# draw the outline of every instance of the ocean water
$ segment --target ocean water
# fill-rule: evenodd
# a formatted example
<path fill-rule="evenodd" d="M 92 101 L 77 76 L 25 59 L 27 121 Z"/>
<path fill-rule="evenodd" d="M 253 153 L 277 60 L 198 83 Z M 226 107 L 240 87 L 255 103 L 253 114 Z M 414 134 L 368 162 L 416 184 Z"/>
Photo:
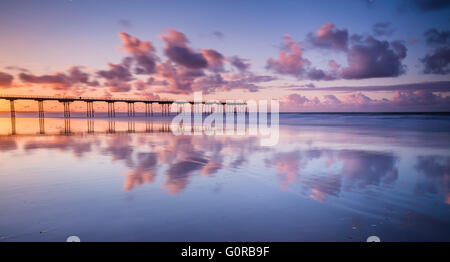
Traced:
<path fill-rule="evenodd" d="M 0 116 L 0 241 L 65 241 L 68 236 L 77 236 L 83 241 L 365 241 L 370 236 L 377 236 L 383 241 L 450 241 L 450 114 L 295 114 L 280 114 L 279 141 L 275 146 L 260 146 L 261 135 L 193 134 L 176 135 L 171 132 L 169 117 L 117 117 L 113 122 L 101 116 L 90 121 L 75 113 L 69 121 L 57 115 L 47 114 L 43 122 L 31 114 L 20 114 L 13 121 L 6 113 Z"/>

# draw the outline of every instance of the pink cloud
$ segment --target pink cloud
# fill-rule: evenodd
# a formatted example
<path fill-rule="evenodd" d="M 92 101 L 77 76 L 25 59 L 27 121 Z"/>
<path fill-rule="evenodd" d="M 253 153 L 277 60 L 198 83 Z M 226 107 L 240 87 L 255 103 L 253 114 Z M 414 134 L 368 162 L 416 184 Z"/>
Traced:
<path fill-rule="evenodd" d="M 312 63 L 307 59 L 303 57 L 303 50 L 298 43 L 293 40 L 288 34 L 285 34 L 283 40 L 283 46 L 282 51 L 280 51 L 278 59 L 268 58 L 267 64 L 266 68 L 270 69 L 280 74 L 283 74 L 297 76 L 301 76 L 305 71 L 306 67 L 307 67 Z"/>

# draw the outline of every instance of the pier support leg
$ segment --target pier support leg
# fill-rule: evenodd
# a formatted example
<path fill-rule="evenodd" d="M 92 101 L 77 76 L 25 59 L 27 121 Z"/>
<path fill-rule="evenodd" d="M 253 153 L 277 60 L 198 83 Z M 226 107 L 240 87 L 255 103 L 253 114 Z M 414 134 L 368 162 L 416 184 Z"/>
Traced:
<path fill-rule="evenodd" d="M 94 117 L 94 112 L 93 101 L 89 101 L 85 103 L 87 103 L 87 117 L 89 118 Z"/>
<path fill-rule="evenodd" d="M 128 105 L 128 116 L 134 117 L 135 115 L 135 110 L 134 103 L 129 102 Z"/>
<path fill-rule="evenodd" d="M 86 121 L 88 121 L 87 126 L 88 124 L 88 133 L 94 133 L 94 120 L 89 119 Z"/>
<path fill-rule="evenodd" d="M 110 118 L 115 117 L 115 109 L 114 102 L 108 102 L 108 117 Z"/>
<path fill-rule="evenodd" d="M 109 118 L 108 125 L 108 133 L 115 133 L 115 121 L 110 119 Z"/>
<path fill-rule="evenodd" d="M 11 134 L 14 135 L 16 134 L 16 119 L 14 115 L 12 118 L 11 116 Z"/>
<path fill-rule="evenodd" d="M 10 106 L 11 118 L 15 117 L 15 107 L 14 100 L 10 100 Z"/>
<path fill-rule="evenodd" d="M 39 122 L 40 134 L 44 134 L 45 133 L 44 116 L 44 111 L 43 100 L 38 100 L 38 104 L 39 118 Z"/>
<path fill-rule="evenodd" d="M 64 109 L 64 117 L 66 118 L 70 118 L 70 102 L 68 101 L 63 101 Z"/>
<path fill-rule="evenodd" d="M 39 118 L 44 118 L 44 109 L 43 102 L 44 101 L 40 100 L 39 99 L 38 104 Z"/>
<path fill-rule="evenodd" d="M 64 134 L 68 135 L 69 134 L 71 133 L 70 120 L 71 119 L 65 119 L 64 122 L 65 123 L 64 130 Z"/>

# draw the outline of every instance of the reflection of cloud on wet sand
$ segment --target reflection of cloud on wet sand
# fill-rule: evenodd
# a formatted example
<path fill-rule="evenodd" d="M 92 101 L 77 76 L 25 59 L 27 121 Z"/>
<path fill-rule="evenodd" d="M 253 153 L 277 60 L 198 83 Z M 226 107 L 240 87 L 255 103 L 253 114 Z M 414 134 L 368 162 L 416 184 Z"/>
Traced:
<path fill-rule="evenodd" d="M 10 137 L 0 137 L 0 151 L 7 151 L 16 150 L 17 148 L 17 144 L 14 138 Z"/>
<path fill-rule="evenodd" d="M 39 150 L 44 149 L 54 149 L 64 151 L 72 151 L 76 157 L 82 157 L 84 154 L 92 151 L 92 144 L 98 144 L 98 140 L 90 140 L 86 141 L 86 139 L 81 140 L 76 137 L 68 136 L 55 136 L 53 137 L 46 137 L 43 139 L 34 139 L 25 143 L 24 148 L 27 151 Z"/>
<path fill-rule="evenodd" d="M 154 183 L 156 175 L 155 171 L 157 164 L 157 154 L 152 152 L 150 153 L 139 153 L 137 159 L 138 157 L 138 165 L 131 170 L 126 176 L 126 180 L 123 189 L 126 191 L 132 190 L 134 187 L 139 186 L 145 183 Z"/>
<path fill-rule="evenodd" d="M 200 170 L 207 164 L 207 160 L 202 158 L 197 158 L 195 157 L 190 159 L 181 161 L 174 164 L 170 166 L 166 173 L 166 181 L 163 186 L 169 193 L 174 194 L 179 192 L 185 188 L 189 182 L 189 179 L 193 172 Z"/>
<path fill-rule="evenodd" d="M 138 141 L 140 146 L 151 145 L 152 152 L 141 152 L 136 155 L 137 148 L 132 146 L 133 140 L 128 138 L 117 138 L 109 140 L 107 147 L 103 149 L 103 153 L 112 155 L 114 160 L 124 160 L 130 170 L 126 175 L 126 180 L 123 188 L 128 191 L 142 184 L 154 182 L 158 172 L 165 170 L 160 166 L 167 166 L 165 173 L 165 182 L 161 185 L 166 191 L 172 194 L 178 193 L 185 189 L 191 180 L 191 176 L 196 174 L 207 175 L 212 175 L 218 172 L 223 168 L 229 167 L 236 168 L 242 163 L 246 162 L 245 156 L 252 146 L 247 145 L 258 142 L 252 139 L 241 139 L 237 142 L 229 138 L 222 138 L 198 136 L 166 136 L 164 140 L 158 139 L 158 136 L 149 136 L 145 138 L 140 137 Z M 224 161 L 225 155 L 228 159 L 229 163 L 225 165 Z M 236 152 L 236 154 L 230 154 L 230 152 Z"/>
<path fill-rule="evenodd" d="M 415 192 L 420 195 L 427 194 L 435 194 L 439 193 L 443 195 L 445 203 L 450 204 L 450 157 L 434 156 L 419 156 L 417 160 L 417 164 L 415 166 L 416 169 L 421 176 L 415 188 Z"/>
<path fill-rule="evenodd" d="M 308 197 L 321 202 L 325 201 L 327 196 L 338 196 L 342 190 L 349 191 L 353 189 L 363 189 L 370 185 L 376 185 L 389 184 L 398 179 L 398 171 L 396 167 L 397 158 L 393 155 L 388 153 L 354 150 L 314 150 L 286 152 L 275 154 L 275 156 L 266 162 L 267 167 L 275 167 L 277 174 L 281 175 L 281 187 L 284 191 L 291 184 L 300 184 L 305 190 L 311 192 Z M 316 171 L 311 171 L 307 168 L 316 165 Z"/>

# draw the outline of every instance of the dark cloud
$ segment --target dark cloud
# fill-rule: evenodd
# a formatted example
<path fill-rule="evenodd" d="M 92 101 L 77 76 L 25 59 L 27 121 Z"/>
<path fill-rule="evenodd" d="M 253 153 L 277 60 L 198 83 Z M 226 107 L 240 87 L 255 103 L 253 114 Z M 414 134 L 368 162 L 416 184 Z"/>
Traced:
<path fill-rule="evenodd" d="M 306 78 L 312 80 L 327 80 L 325 81 L 332 80 L 337 79 L 337 78 L 333 73 L 324 71 L 324 70 L 313 68 L 311 68 L 307 73 L 307 74 Z"/>
<path fill-rule="evenodd" d="M 444 9 L 450 7 L 450 0 L 407 0 L 417 9 L 426 12 L 430 11 L 434 11 Z"/>
<path fill-rule="evenodd" d="M 450 43 L 450 31 L 442 31 L 440 32 L 436 29 L 432 28 L 432 29 L 427 30 L 424 34 L 426 41 L 427 44 L 430 45 L 449 45 Z"/>
<path fill-rule="evenodd" d="M 382 77 L 395 77 L 405 73 L 405 67 L 402 63 L 402 59 L 406 57 L 406 47 L 400 42 L 394 42 L 390 44 L 386 41 L 381 41 L 369 36 L 360 43 L 353 45 L 348 51 L 347 58 L 348 66 L 342 69 L 341 75 L 345 79 L 360 79 Z"/>
<path fill-rule="evenodd" d="M 120 64 L 116 64 L 110 63 L 108 64 L 109 68 L 109 70 L 102 70 L 96 72 L 99 76 L 109 80 L 121 81 L 126 82 L 133 80 L 133 76 L 131 72 L 130 71 L 130 62 L 131 62 L 129 57 L 125 58 L 124 58 Z"/>
<path fill-rule="evenodd" d="M 232 65 L 238 69 L 239 71 L 243 72 L 247 71 L 248 68 L 249 70 L 250 64 L 246 61 L 248 61 L 247 59 L 243 59 L 238 57 L 239 56 L 235 56 L 228 58 L 228 60 L 231 64 Z"/>
<path fill-rule="evenodd" d="M 1 72 L 0 73 L 0 87 L 5 88 L 9 88 L 11 85 L 13 80 L 13 76 L 7 73 Z"/>
<path fill-rule="evenodd" d="M 27 73 L 31 72 L 28 69 L 16 66 L 9 66 L 5 67 L 6 70 L 10 70 L 17 71 Z"/>
<path fill-rule="evenodd" d="M 449 74 L 450 72 L 450 46 L 440 46 L 433 50 L 432 54 L 428 54 L 420 60 L 424 65 L 425 67 L 423 72 L 426 74 Z"/>
<path fill-rule="evenodd" d="M 122 62 L 118 64 L 108 63 L 109 70 L 103 70 L 97 71 L 97 75 L 105 79 L 104 87 L 105 86 L 109 87 L 109 92 L 126 92 L 131 90 L 131 86 L 129 82 L 134 79 L 134 78 L 130 70 L 131 63 L 133 59 L 131 57 L 127 57 L 122 60 Z"/>
<path fill-rule="evenodd" d="M 335 50 L 339 50 L 343 51 L 347 50 L 349 37 L 348 32 L 345 28 L 341 30 L 336 28 L 334 24 L 329 23 L 322 26 L 317 30 L 316 34 L 309 33 L 307 37 L 308 40 L 313 46 L 323 48 L 327 48 Z"/>
<path fill-rule="evenodd" d="M 424 34 L 427 44 L 434 47 L 430 54 L 425 55 L 424 57 L 420 59 L 424 66 L 423 72 L 426 74 L 446 74 L 450 73 L 450 31 L 439 31 L 435 29 L 428 29 Z"/>
<path fill-rule="evenodd" d="M 77 85 L 83 85 L 92 87 L 96 87 L 100 84 L 96 81 L 89 81 L 90 75 L 84 72 L 78 66 L 74 66 L 68 69 L 68 73 L 57 72 L 57 73 L 50 75 L 40 75 L 40 76 L 29 73 L 20 73 L 19 77 L 22 81 L 26 83 L 39 84 L 47 84 L 52 85 L 54 89 L 59 90 L 66 90 Z"/>
<path fill-rule="evenodd" d="M 392 24 L 389 22 L 380 22 L 373 25 L 372 28 L 373 33 L 377 36 L 390 36 L 394 33 L 395 29 L 392 28 Z"/>
<path fill-rule="evenodd" d="M 165 54 L 174 62 L 189 68 L 200 69 L 208 67 L 208 62 L 204 56 L 200 53 L 195 52 L 187 45 L 189 41 L 187 40 L 186 36 L 182 33 L 173 29 L 168 29 L 165 34 L 160 37 L 165 42 L 166 46 L 164 50 Z"/>

